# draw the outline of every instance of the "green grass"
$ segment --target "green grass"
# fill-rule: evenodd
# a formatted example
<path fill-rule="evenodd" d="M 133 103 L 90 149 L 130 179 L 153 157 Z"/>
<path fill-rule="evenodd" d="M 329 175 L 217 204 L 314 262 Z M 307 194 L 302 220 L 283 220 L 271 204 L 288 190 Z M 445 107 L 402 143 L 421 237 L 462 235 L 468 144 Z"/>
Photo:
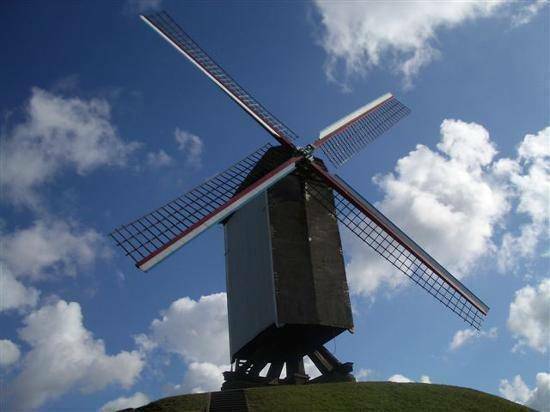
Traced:
<path fill-rule="evenodd" d="M 290 411 L 294 412 L 305 411 L 484 411 L 528 411 L 529 409 L 496 396 L 470 389 L 436 384 L 377 382 L 362 382 L 358 383 L 343 383 L 253 388 L 245 390 L 246 396 L 250 411 L 258 412 L 267 411 Z M 183 395 L 162 399 L 137 410 L 144 412 L 169 411 L 205 411 L 208 400 L 207 395 Z"/>
<path fill-rule="evenodd" d="M 371 382 L 361 382 L 359 383 L 343 383 L 314 385 L 299 387 L 293 386 L 250 389 L 246 391 L 247 399 L 251 411 L 287 411 L 291 410 L 302 411 L 523 411 L 528 409 L 504 399 L 475 390 L 443 385 L 412 383 Z"/>
<path fill-rule="evenodd" d="M 147 405 L 136 409 L 136 411 L 145 412 L 168 412 L 191 411 L 205 411 L 208 403 L 208 394 L 204 393 L 202 394 L 193 394 L 169 397 L 158 400 Z"/>

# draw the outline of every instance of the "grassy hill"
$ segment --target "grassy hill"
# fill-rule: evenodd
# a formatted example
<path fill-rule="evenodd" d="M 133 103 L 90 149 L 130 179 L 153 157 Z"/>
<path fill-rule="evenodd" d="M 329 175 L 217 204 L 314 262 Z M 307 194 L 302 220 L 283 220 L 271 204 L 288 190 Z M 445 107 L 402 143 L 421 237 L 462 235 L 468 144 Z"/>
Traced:
<path fill-rule="evenodd" d="M 357 383 L 345 383 L 268 387 L 246 389 L 244 392 L 249 411 L 412 411 L 530 411 L 527 408 L 496 396 L 470 389 L 445 385 L 410 383 L 371 382 L 361 382 Z M 206 411 L 210 394 L 196 394 L 192 395 L 184 395 L 162 399 L 136 410 L 142 412 L 193 411 Z"/>

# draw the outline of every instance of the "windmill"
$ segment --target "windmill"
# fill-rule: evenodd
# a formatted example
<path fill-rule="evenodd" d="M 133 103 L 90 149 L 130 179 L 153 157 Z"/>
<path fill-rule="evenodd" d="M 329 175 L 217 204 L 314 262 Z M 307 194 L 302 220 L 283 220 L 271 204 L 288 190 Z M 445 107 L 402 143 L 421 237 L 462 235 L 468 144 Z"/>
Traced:
<path fill-rule="evenodd" d="M 213 225 L 224 224 L 231 370 L 224 373 L 224 388 L 281 383 L 296 383 L 353 380 L 351 363 L 342 363 L 325 348 L 324 344 L 346 330 L 354 330 L 338 223 L 346 227 L 362 241 L 466 322 L 478 329 L 490 308 L 386 217 L 337 175 L 330 173 L 322 160 L 313 155 L 320 148 L 333 165 L 338 167 L 408 114 L 410 110 L 390 94 L 384 95 L 326 128 L 313 143 L 300 148 L 293 143 L 299 137 L 269 112 L 234 80 L 195 43 L 166 12 L 140 17 L 225 92 L 279 142 L 277 146 L 265 145 L 232 166 L 188 192 L 148 214 L 113 231 L 110 235 L 141 270 L 147 271 Z M 304 371 L 304 356 L 308 356 L 322 374 L 311 381 Z M 285 364 L 286 379 L 279 378 Z M 267 376 L 259 375 L 268 366 Z"/>

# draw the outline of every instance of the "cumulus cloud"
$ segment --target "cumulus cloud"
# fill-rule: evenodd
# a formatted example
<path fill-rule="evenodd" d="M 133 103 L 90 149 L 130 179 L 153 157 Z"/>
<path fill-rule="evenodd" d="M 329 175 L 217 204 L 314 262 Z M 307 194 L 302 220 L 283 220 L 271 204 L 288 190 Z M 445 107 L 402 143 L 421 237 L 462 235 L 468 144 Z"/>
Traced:
<path fill-rule="evenodd" d="M 114 412 L 130 408 L 138 408 L 147 404 L 150 402 L 149 398 L 145 394 L 141 392 L 137 392 L 129 397 L 120 397 L 106 403 L 100 408 L 100 412 Z"/>
<path fill-rule="evenodd" d="M 541 239 L 548 239 L 548 226 L 550 219 L 550 208 L 548 204 L 548 193 L 550 193 L 550 126 L 534 134 L 527 134 L 517 149 L 518 154 L 516 159 L 501 159 L 494 166 L 495 175 L 505 181 L 516 203 L 515 212 L 528 218 L 528 222 L 519 227 L 519 233 L 508 232 L 503 235 L 501 247 L 499 248 L 498 263 L 501 271 L 516 268 L 520 258 L 529 258 L 533 256 Z"/>
<path fill-rule="evenodd" d="M 414 1 L 394 3 L 378 2 L 350 2 L 342 3 L 317 0 L 315 4 L 321 18 L 322 26 L 322 36 L 319 42 L 327 54 L 325 70 L 329 79 L 337 81 L 339 65 L 343 65 L 343 70 L 345 81 L 349 76 L 363 74 L 374 67 L 388 65 L 403 76 L 405 83 L 409 84 L 415 75 L 435 58 L 439 56 L 439 52 L 434 46 L 437 31 L 458 26 L 467 21 L 490 16 L 500 7 L 501 2 L 472 1 L 468 2 L 450 2 Z"/>
<path fill-rule="evenodd" d="M 422 0 L 402 2 L 340 2 L 317 0 L 314 3 L 319 14 L 321 22 L 319 43 L 326 53 L 325 72 L 328 78 L 348 88 L 349 79 L 354 76 L 363 75 L 375 67 L 388 67 L 403 77 L 405 86 L 410 86 L 414 77 L 426 66 L 441 55 L 436 46 L 438 33 L 458 27 L 468 22 L 495 16 L 504 8 L 509 8 L 514 24 L 528 21 L 541 10 L 542 4 L 527 2 L 520 2 L 514 5 L 504 1 L 491 1 L 443 2 Z"/>
<path fill-rule="evenodd" d="M 384 193 L 377 207 L 454 274 L 459 278 L 469 274 L 478 262 L 485 257 L 496 258 L 498 267 L 501 272 L 517 269 L 519 260 L 534 258 L 539 245 L 548 238 L 548 225 L 550 214 L 547 197 L 550 190 L 550 126 L 534 134 L 527 134 L 518 146 L 516 158 L 496 158 L 497 150 L 487 130 L 479 124 L 445 118 L 440 127 L 441 138 L 435 151 L 421 144 L 397 162 L 393 173 L 375 176 L 373 180 Z M 349 255 L 347 268 L 351 293 L 369 296 L 382 286 L 394 289 L 406 283 L 406 279 L 374 252 L 351 235 L 343 238 Z M 504 226 L 504 219 L 511 213 L 527 220 L 516 228 Z M 500 240 L 494 235 L 504 227 Z"/>
<path fill-rule="evenodd" d="M 207 362 L 191 362 L 188 366 L 183 381 L 181 385 L 175 385 L 174 390 L 178 393 L 199 393 L 215 391 L 219 391 L 223 383 L 224 379 L 222 373 L 230 369 L 230 365 L 217 365 Z"/>
<path fill-rule="evenodd" d="M 508 327 L 518 341 L 513 350 L 516 350 L 524 346 L 528 346 L 542 353 L 546 353 L 550 345 L 550 278 L 546 278 L 535 287 L 528 285 L 516 291 L 514 299 L 510 305 L 509 314 L 507 322 Z"/>
<path fill-rule="evenodd" d="M 17 345 L 11 341 L 6 339 L 0 339 L 0 367 L 6 367 L 11 365 L 17 362 L 20 356 L 20 351 Z"/>
<path fill-rule="evenodd" d="M 115 355 L 107 355 L 103 340 L 93 338 L 92 333 L 85 328 L 80 305 L 75 302 L 68 303 L 61 300 L 54 304 L 45 306 L 29 314 L 23 321 L 24 327 L 19 330 L 19 337 L 29 345 L 31 349 L 23 358 L 21 371 L 8 386 L 7 394 L 12 405 L 17 405 L 18 409 L 25 410 L 37 408 L 49 400 L 57 398 L 72 389 L 77 388 L 84 392 L 91 392 L 99 390 L 110 384 L 119 384 L 126 388 L 131 386 L 137 379 L 144 365 L 144 361 L 139 353 L 123 351 Z"/>
<path fill-rule="evenodd" d="M 39 297 L 39 291 L 32 287 L 27 287 L 17 280 L 3 262 L 0 262 L 0 312 L 11 310 L 18 310 L 20 311 L 32 308 L 36 305 Z"/>
<path fill-rule="evenodd" d="M 344 237 L 344 241 L 346 248 L 346 253 L 349 257 L 346 266 L 346 271 L 351 293 L 366 296 L 372 296 L 380 287 L 385 286 L 391 289 L 399 288 L 407 283 L 407 278 L 399 272 L 376 252 L 370 248 L 366 247 L 364 243 L 359 241 L 351 236 L 346 234 Z"/>
<path fill-rule="evenodd" d="M 0 152 L 2 167 L 0 182 L 4 192 L 4 199 L 17 204 L 39 207 L 37 190 L 45 183 L 54 180 L 64 168 L 72 168 L 80 175 L 84 175 L 101 166 L 108 165 L 124 165 L 129 154 L 137 147 L 137 143 L 127 143 L 121 139 L 111 121 L 109 103 L 102 99 L 93 99 L 87 100 L 56 95 L 39 88 L 32 88 L 31 96 L 25 108 L 25 117 L 23 121 L 15 125 L 2 133 Z"/>
<path fill-rule="evenodd" d="M 171 393 L 193 393 L 219 390 L 223 381 L 223 372 L 230 369 L 229 342 L 227 320 L 227 302 L 225 293 L 218 293 L 200 297 L 197 301 L 186 296 L 174 301 L 159 319 L 155 319 L 151 324 L 149 333 L 136 336 L 135 340 L 137 345 L 145 352 L 150 352 L 154 350 L 162 350 L 179 355 L 187 365 L 187 370 L 182 382 L 172 386 Z M 306 357 L 304 361 L 305 372 L 313 379 L 321 374 L 310 359 Z M 284 367 L 281 376 L 286 374 Z M 261 372 L 267 372 L 267 367 Z"/>
<path fill-rule="evenodd" d="M 501 380 L 499 387 L 499 391 L 503 397 L 514 402 L 520 403 L 542 412 L 550 412 L 550 374 L 542 372 L 536 374 L 536 385 L 534 389 L 530 389 L 525 383 L 520 375 L 516 375 L 511 383 L 506 379 Z"/>
<path fill-rule="evenodd" d="M 523 259 L 533 257 L 541 235 L 541 228 L 531 224 L 524 224 L 519 229 L 519 233 L 515 234 L 508 232 L 503 234 L 500 247 L 498 250 L 497 261 L 497 266 L 500 272 L 513 271 L 517 271 L 519 268 L 519 262 Z"/>
<path fill-rule="evenodd" d="M 408 383 L 415 382 L 415 381 L 401 374 L 395 374 L 391 376 L 388 379 L 389 382 L 402 383 Z M 419 382 L 422 383 L 430 384 L 432 383 L 429 376 L 427 375 L 421 375 Z"/>
<path fill-rule="evenodd" d="M 360 368 L 357 372 L 354 372 L 354 375 L 358 381 L 366 381 L 370 376 L 373 372 L 371 369 Z"/>
<path fill-rule="evenodd" d="M 449 350 L 456 350 L 461 347 L 474 340 L 484 338 L 491 339 L 495 339 L 497 336 L 497 329 L 498 328 L 494 327 L 487 331 L 479 331 L 469 328 L 457 331 L 454 336 L 449 346 Z"/>
<path fill-rule="evenodd" d="M 550 373 L 538 373 L 536 376 L 536 386 L 531 395 L 530 399 L 525 403 L 529 406 L 534 409 L 538 410 L 542 412 L 550 412 Z"/>
<path fill-rule="evenodd" d="M 200 137 L 193 134 L 185 131 L 177 127 L 174 133 L 174 137 L 178 145 L 178 149 L 184 153 L 186 165 L 191 167 L 198 168 L 201 166 L 202 162 L 203 143 Z"/>
<path fill-rule="evenodd" d="M 510 382 L 506 379 L 501 380 L 499 387 L 499 391 L 502 395 L 502 396 L 511 401 L 523 404 L 529 399 L 531 395 L 531 391 L 522 379 L 520 375 L 516 375 L 514 379 Z"/>
<path fill-rule="evenodd" d="M 422 383 L 430 384 L 432 383 L 430 377 L 427 375 L 421 375 L 419 382 Z"/>
<path fill-rule="evenodd" d="M 173 302 L 160 318 L 153 321 L 150 327 L 150 333 L 136 336 L 135 340 L 142 351 L 149 352 L 156 350 L 162 350 L 179 355 L 187 365 L 187 370 L 182 383 L 173 386 L 170 392 L 179 393 L 194 393 L 215 390 L 219 390 L 223 381 L 222 372 L 230 368 L 229 362 L 230 358 L 228 349 L 229 343 L 227 320 L 227 302 L 225 293 L 218 293 L 200 297 L 197 301 L 185 296 Z"/>
<path fill-rule="evenodd" d="M 29 227 L 17 230 L 11 233 L 0 235 L 0 241 L 3 246 L 0 250 L 0 257 L 7 265 L 15 277 L 28 277 L 34 279 L 39 279 L 52 274 L 76 275 L 77 269 L 84 268 L 93 263 L 97 256 L 104 256 L 108 253 L 103 242 L 103 237 L 93 229 L 83 229 L 73 222 L 65 222 L 60 220 L 46 219 L 38 219 Z"/>
<path fill-rule="evenodd" d="M 388 379 L 389 382 L 404 383 L 408 383 L 413 382 L 412 380 L 405 376 L 400 374 L 395 374 L 391 376 Z"/>
<path fill-rule="evenodd" d="M 415 150 L 398 160 L 393 173 L 375 176 L 374 181 L 383 192 L 383 198 L 376 206 L 425 249 L 459 278 L 465 276 L 477 261 L 494 250 L 493 236 L 495 227 L 509 210 L 507 192 L 500 184 L 496 184 L 492 175 L 491 166 L 496 150 L 486 129 L 476 123 L 467 123 L 460 120 L 445 119 L 440 126 L 441 139 L 437 147 L 439 151 L 434 151 L 423 145 L 417 145 Z M 405 282 L 405 278 L 356 239 L 351 242 L 351 251 L 347 266 L 351 292 L 369 296 L 381 286 L 397 287 Z"/>
<path fill-rule="evenodd" d="M 227 320 L 227 303 L 225 292 L 203 296 L 199 300 L 194 300 L 188 297 L 184 297 L 173 302 L 160 319 L 155 319 L 151 325 L 150 340 L 166 351 L 178 354 L 187 362 L 206 362 L 221 365 L 225 364 L 229 361 L 228 342 L 229 342 Z"/>

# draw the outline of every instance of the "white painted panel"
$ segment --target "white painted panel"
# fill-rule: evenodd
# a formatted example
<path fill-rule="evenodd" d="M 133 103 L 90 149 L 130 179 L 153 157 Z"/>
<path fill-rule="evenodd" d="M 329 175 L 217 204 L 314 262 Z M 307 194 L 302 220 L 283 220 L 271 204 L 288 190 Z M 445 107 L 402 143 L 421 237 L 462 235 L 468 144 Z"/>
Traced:
<path fill-rule="evenodd" d="M 267 194 L 263 193 L 233 214 L 225 226 L 226 269 L 230 342 L 231 357 L 246 344 L 262 331 L 276 322 L 276 311 L 274 295 L 271 248 L 267 207 Z"/>
<path fill-rule="evenodd" d="M 387 93 L 373 101 L 363 106 L 346 116 L 340 119 L 324 129 L 320 132 L 319 139 L 321 139 L 331 133 L 338 129 L 362 114 L 370 110 L 374 107 L 393 97 L 392 93 Z"/>

